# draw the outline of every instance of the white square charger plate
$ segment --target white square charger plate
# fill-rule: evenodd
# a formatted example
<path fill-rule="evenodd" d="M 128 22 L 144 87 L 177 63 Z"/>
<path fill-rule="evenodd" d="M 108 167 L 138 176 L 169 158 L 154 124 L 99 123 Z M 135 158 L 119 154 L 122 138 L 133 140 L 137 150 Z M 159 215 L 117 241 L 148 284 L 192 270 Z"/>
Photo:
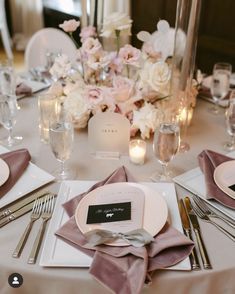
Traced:
<path fill-rule="evenodd" d="M 173 179 L 176 183 L 183 187 L 194 194 L 195 194 L 204 200 L 216 209 L 220 211 L 232 219 L 235 220 L 235 210 L 229 208 L 224 206 L 218 202 L 212 199 L 208 200 L 206 198 L 206 188 L 205 183 L 204 176 L 199 167 L 193 169 L 178 176 Z M 227 156 L 234 158 L 235 158 L 235 151 L 228 153 Z"/>
<path fill-rule="evenodd" d="M 30 162 L 28 166 L 22 175 L 8 193 L 5 194 L 0 200 L 0 208 L 1 208 L 15 200 L 16 200 L 27 194 L 48 183 L 54 180 L 54 177 L 45 171 L 41 169 L 32 163 Z M 9 150 L 4 147 L 0 145 L 0 154 L 7 152 L 9 152 Z"/>
<path fill-rule="evenodd" d="M 58 238 L 54 234 L 69 218 L 62 206 L 62 204 L 77 195 L 88 190 L 92 185 L 96 183 L 95 181 L 64 181 L 61 185 L 57 198 L 55 210 L 51 219 L 43 246 L 42 252 L 39 265 L 46 267 L 89 267 L 93 259 L 77 249 Z M 170 183 L 151 183 L 141 183 L 159 192 L 163 196 L 167 203 L 168 207 L 168 221 L 177 229 L 181 232 L 183 232 L 179 213 L 177 201 L 174 184 Z M 167 268 L 173 270 L 191 270 L 189 259 L 187 258 L 175 266 Z"/>

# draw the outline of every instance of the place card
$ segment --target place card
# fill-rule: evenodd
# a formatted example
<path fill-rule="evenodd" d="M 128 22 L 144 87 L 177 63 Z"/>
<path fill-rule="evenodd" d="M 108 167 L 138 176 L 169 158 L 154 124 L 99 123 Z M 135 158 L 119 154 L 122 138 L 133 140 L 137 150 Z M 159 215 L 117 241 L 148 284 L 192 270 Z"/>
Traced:
<path fill-rule="evenodd" d="M 128 154 L 128 149 L 130 137 L 130 123 L 128 119 L 122 115 L 117 113 L 104 112 L 97 114 L 90 119 L 88 125 L 88 141 L 90 150 L 93 155 L 94 153 L 96 157 L 105 158 L 119 158 L 121 155 Z"/>
<path fill-rule="evenodd" d="M 120 203 L 105 204 L 95 205 L 91 205 L 88 207 L 87 224 L 101 223 L 110 222 L 123 221 L 132 219 L 131 218 L 131 202 L 124 202 Z"/>

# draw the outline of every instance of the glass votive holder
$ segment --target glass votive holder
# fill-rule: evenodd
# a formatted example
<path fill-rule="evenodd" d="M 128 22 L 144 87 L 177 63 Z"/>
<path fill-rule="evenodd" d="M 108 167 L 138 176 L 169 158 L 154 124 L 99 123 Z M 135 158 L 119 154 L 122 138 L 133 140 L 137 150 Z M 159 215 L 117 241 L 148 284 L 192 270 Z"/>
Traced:
<path fill-rule="evenodd" d="M 146 143 L 144 140 L 138 139 L 134 139 L 136 140 L 131 140 L 129 144 L 129 157 L 131 162 L 135 164 L 141 165 L 144 164 L 145 160 L 146 150 Z"/>

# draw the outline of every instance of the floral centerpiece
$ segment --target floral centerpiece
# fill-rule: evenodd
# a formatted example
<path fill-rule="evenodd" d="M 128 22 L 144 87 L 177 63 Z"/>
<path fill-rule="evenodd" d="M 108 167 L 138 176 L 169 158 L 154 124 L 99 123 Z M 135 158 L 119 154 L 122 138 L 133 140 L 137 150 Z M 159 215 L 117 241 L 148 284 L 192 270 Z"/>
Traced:
<path fill-rule="evenodd" d="M 172 104 L 170 97 L 171 66 L 169 57 L 173 55 L 174 39 L 174 29 L 171 29 L 166 21 L 162 20 L 157 25 L 158 30 L 152 35 L 146 32 L 139 32 L 138 37 L 143 43 L 141 51 L 129 44 L 127 44 L 120 48 L 120 37 L 131 34 L 131 29 L 132 21 L 126 14 L 114 12 L 105 20 L 99 37 L 96 30 L 93 26 L 83 27 L 80 34 L 81 42 L 81 46 L 78 46 L 73 36 L 80 24 L 78 21 L 72 20 L 66 21 L 59 26 L 71 36 L 77 46 L 77 66 L 71 64 L 67 56 L 63 55 L 57 57 L 54 64 L 50 70 L 51 75 L 58 80 L 48 91 L 64 98 L 65 105 L 72 114 L 76 128 L 85 128 L 90 117 L 96 113 L 109 111 L 122 114 L 130 120 L 131 126 L 131 135 L 135 135 L 139 130 L 142 138 L 149 138 L 152 133 L 162 119 L 163 115 L 167 115 L 167 111 L 173 111 Z M 113 52 L 105 51 L 98 37 L 108 38 L 116 43 L 116 51 Z M 190 94 L 194 105 L 196 92 L 193 86 Z"/>

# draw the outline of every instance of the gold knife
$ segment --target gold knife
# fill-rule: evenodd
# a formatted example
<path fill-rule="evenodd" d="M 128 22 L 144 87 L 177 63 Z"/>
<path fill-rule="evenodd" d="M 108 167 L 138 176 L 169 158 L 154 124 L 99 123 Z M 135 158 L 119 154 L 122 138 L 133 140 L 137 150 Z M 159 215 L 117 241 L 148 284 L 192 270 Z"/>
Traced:
<path fill-rule="evenodd" d="M 1 209 L 0 210 L 0 220 L 13 213 L 21 208 L 34 201 L 34 200 L 43 196 L 50 193 L 50 192 L 45 190 L 41 190 L 33 193 L 31 192 L 27 194 L 21 198 L 15 201 L 8 205 L 7 205 Z"/>
<path fill-rule="evenodd" d="M 197 217 L 192 209 L 191 204 L 189 197 L 185 197 L 184 200 L 185 205 L 186 207 L 189 218 L 193 227 L 194 233 L 195 233 L 197 242 L 202 260 L 203 265 L 204 269 L 212 269 L 212 267 L 208 256 L 207 251 L 205 246 L 201 235 L 200 228 L 197 218 Z"/>
<path fill-rule="evenodd" d="M 184 204 L 182 198 L 179 202 L 179 209 L 182 223 L 183 227 L 184 230 L 187 237 L 193 241 L 192 237 L 191 232 L 190 224 L 188 216 L 186 212 Z M 198 258 L 196 250 L 196 248 L 194 247 L 189 257 L 190 259 L 190 263 L 193 270 L 197 270 L 201 269 Z"/>

